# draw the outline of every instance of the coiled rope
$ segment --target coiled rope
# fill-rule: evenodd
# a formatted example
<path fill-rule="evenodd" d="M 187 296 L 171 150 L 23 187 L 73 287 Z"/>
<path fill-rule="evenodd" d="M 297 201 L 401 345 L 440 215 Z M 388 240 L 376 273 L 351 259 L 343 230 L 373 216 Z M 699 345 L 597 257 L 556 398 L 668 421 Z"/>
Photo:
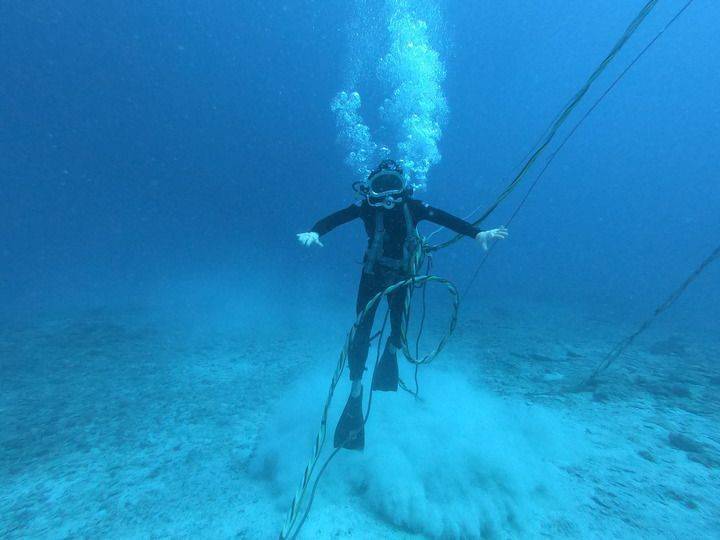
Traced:
<path fill-rule="evenodd" d="M 406 358 L 413 363 L 421 364 L 428 363 L 440 353 L 456 326 L 459 307 L 459 295 L 455 286 L 448 280 L 438 276 L 426 275 L 413 277 L 397 282 L 378 293 L 370 300 L 359 314 L 347 335 L 344 346 L 341 352 L 333 374 L 321 417 L 320 426 L 313 445 L 312 455 L 305 469 L 301 483 L 294 497 L 279 538 L 283 540 L 296 537 L 309 511 L 312 500 L 318 481 L 328 465 L 340 449 L 335 449 L 320 469 L 317 476 L 313 482 L 313 474 L 320 458 L 327 434 L 327 420 L 335 389 L 344 370 L 349 350 L 359 326 L 363 322 L 369 311 L 375 307 L 382 298 L 391 294 L 402 287 L 412 287 L 434 282 L 445 286 L 452 298 L 452 310 L 447 329 L 434 349 L 419 361 L 413 357 L 407 342 L 406 335 L 402 339 L 403 343 L 402 350 Z M 313 485 L 310 498 L 303 514 L 305 498 L 307 491 L 311 484 Z M 369 413 L 369 408 L 364 420 L 366 423 Z M 301 515 L 305 515 L 299 523 L 298 520 Z M 369 396 L 372 400 L 372 389 Z"/>

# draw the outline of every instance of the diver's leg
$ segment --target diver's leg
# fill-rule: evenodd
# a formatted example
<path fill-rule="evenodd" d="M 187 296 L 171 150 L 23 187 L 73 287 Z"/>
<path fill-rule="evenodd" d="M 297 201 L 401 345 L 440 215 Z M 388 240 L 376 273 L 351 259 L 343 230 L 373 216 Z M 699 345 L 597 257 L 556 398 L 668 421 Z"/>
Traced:
<path fill-rule="evenodd" d="M 388 344 L 396 349 L 401 349 L 403 343 L 402 336 L 404 331 L 405 315 L 405 302 L 409 288 L 406 286 L 398 289 L 388 296 L 388 303 L 390 311 L 391 333 L 388 339 Z M 396 281 L 401 281 L 404 277 L 398 277 Z"/>
<path fill-rule="evenodd" d="M 348 353 L 348 359 L 352 389 L 350 395 L 334 432 L 334 447 L 356 450 L 362 450 L 364 446 L 364 417 L 362 407 L 362 379 L 369 347 L 369 339 L 377 305 L 367 311 L 356 331 Z M 377 282 L 374 274 L 362 273 L 357 300 L 356 313 L 359 315 L 377 291 Z"/>
<path fill-rule="evenodd" d="M 384 391 L 397 391 L 399 378 L 397 355 L 397 350 L 402 347 L 402 335 L 403 329 L 405 301 L 407 288 L 403 287 L 390 294 L 387 298 L 390 312 L 391 333 L 386 342 L 384 351 L 374 371 L 372 385 L 373 390 Z M 388 276 L 388 286 L 403 280 L 403 276 L 397 275 Z"/>
<path fill-rule="evenodd" d="M 369 309 L 357 328 L 352 342 L 349 349 L 348 360 L 350 372 L 350 378 L 353 383 L 353 394 L 358 395 L 361 389 L 360 384 L 364 371 L 369 348 L 369 340 L 377 307 L 377 304 Z M 360 282 L 356 306 L 356 313 L 359 315 L 368 303 L 379 290 L 377 279 L 375 274 L 370 274 L 363 272 Z"/>

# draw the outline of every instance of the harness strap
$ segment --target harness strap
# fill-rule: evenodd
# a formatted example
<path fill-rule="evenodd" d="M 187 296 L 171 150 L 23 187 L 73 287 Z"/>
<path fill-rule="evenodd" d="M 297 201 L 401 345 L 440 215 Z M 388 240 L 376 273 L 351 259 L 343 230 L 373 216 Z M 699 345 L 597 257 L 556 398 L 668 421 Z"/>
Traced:
<path fill-rule="evenodd" d="M 378 208 L 375 213 L 375 228 L 372 242 L 366 253 L 363 271 L 366 273 L 370 274 L 374 273 L 375 264 L 381 259 L 384 248 L 384 236 L 385 232 L 384 223 L 384 209 Z"/>
<path fill-rule="evenodd" d="M 404 203 L 403 210 L 406 226 L 406 237 L 403 246 L 403 266 L 406 272 L 414 274 L 415 270 L 414 265 L 418 250 L 419 247 L 422 242 L 418 231 L 413 221 L 408 205 Z"/>
<path fill-rule="evenodd" d="M 419 244 L 419 236 L 415 227 L 411 213 L 407 203 L 403 203 L 402 208 L 406 229 L 406 234 L 403 244 L 403 254 L 401 259 L 393 258 L 384 256 L 384 236 L 385 232 L 384 223 L 384 209 L 378 209 L 375 214 L 375 228 L 372 242 L 366 253 L 363 272 L 370 274 L 374 273 L 376 263 L 385 267 L 400 272 L 407 273 L 412 271 L 412 262 L 416 254 L 417 248 Z"/>
<path fill-rule="evenodd" d="M 414 230 L 414 226 L 411 214 L 408 206 L 405 202 L 403 205 L 403 213 L 405 220 L 406 225 L 407 235 L 410 236 Z"/>

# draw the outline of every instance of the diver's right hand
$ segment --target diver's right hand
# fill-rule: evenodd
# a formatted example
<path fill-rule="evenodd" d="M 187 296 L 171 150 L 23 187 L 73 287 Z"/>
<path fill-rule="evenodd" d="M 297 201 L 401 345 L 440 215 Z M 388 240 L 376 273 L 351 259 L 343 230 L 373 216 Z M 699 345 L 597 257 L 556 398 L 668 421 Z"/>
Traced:
<path fill-rule="evenodd" d="M 299 242 L 306 246 L 310 246 L 314 244 L 318 245 L 323 248 L 323 245 L 319 238 L 319 234 L 311 231 L 311 232 L 300 233 L 296 235 Z"/>

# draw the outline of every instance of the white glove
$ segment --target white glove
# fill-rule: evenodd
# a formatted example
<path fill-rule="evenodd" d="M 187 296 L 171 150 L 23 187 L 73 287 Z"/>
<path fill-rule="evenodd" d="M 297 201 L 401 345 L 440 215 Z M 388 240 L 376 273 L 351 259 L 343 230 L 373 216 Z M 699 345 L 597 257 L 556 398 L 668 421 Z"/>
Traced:
<path fill-rule="evenodd" d="M 505 226 L 501 226 L 501 227 L 487 231 L 483 231 L 477 234 L 475 238 L 478 242 L 480 242 L 485 250 L 488 250 L 488 241 L 492 239 L 500 240 L 508 238 L 508 230 Z"/>
<path fill-rule="evenodd" d="M 306 232 L 297 234 L 298 241 L 305 246 L 310 246 L 314 244 L 318 245 L 323 248 L 323 245 L 319 238 L 319 234 L 315 232 Z"/>

